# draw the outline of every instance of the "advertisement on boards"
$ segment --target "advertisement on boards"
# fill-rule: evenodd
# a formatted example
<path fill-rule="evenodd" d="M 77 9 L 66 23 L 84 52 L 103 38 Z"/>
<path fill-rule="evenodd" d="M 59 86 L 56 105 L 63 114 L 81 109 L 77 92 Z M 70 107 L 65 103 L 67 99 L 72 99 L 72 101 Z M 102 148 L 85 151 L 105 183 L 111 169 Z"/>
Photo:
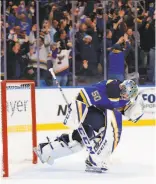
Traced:
<path fill-rule="evenodd" d="M 156 89 L 154 87 L 150 87 L 148 88 L 141 88 L 140 91 L 140 95 L 142 96 L 144 109 L 145 113 L 154 114 L 156 113 Z"/>
<path fill-rule="evenodd" d="M 36 115 L 37 123 L 40 124 L 53 124 L 60 123 L 64 121 L 64 118 L 67 112 L 67 106 L 61 94 L 57 88 L 53 88 L 51 89 L 36 89 Z M 30 90 L 22 90 L 19 89 L 15 90 L 8 90 L 7 100 L 7 104 L 8 118 L 9 125 L 24 125 L 31 124 L 31 111 L 30 94 Z M 156 96 L 155 89 L 156 88 L 153 87 L 149 88 L 140 88 L 140 94 L 142 97 L 145 114 L 142 118 L 142 120 L 153 120 L 155 119 L 156 107 Z M 67 99 L 70 103 L 74 100 L 78 93 L 81 88 L 64 88 L 63 90 Z"/>

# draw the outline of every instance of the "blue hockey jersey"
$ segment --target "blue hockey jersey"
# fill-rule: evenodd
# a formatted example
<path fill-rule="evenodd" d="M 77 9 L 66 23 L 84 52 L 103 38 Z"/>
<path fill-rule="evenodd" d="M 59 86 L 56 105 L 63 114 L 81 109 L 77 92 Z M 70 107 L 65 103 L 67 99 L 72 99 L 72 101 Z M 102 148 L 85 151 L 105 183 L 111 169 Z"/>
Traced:
<path fill-rule="evenodd" d="M 128 104 L 129 104 L 129 100 L 122 100 L 120 97 L 120 90 L 119 86 L 121 82 L 118 80 L 105 80 L 91 86 L 83 87 L 85 88 L 81 90 L 77 98 L 77 100 L 79 100 L 86 104 L 89 108 L 89 106 L 94 106 L 99 109 L 103 111 L 106 109 L 110 109 L 110 110 L 123 108 L 124 107 Z"/>

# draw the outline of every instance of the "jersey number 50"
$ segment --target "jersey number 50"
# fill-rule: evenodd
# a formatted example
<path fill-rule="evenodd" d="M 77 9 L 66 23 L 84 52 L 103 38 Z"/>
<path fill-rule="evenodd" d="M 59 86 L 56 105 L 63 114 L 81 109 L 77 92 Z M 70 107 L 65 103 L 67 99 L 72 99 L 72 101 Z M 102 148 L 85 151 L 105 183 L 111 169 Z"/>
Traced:
<path fill-rule="evenodd" d="M 94 101 L 98 101 L 101 100 L 101 97 L 98 91 L 97 90 L 91 93 L 94 99 Z"/>

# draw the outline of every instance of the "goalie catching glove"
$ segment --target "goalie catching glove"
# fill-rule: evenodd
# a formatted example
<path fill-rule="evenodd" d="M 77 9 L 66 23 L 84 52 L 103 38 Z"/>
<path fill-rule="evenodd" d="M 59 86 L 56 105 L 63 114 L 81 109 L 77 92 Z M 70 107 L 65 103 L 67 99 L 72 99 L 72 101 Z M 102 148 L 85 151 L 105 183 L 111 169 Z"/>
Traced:
<path fill-rule="evenodd" d="M 128 104 L 124 111 L 124 115 L 131 121 L 135 123 L 143 116 L 144 112 L 144 106 L 143 101 L 141 95 L 139 95 L 135 98 L 134 102 L 130 102 L 129 105 Z"/>

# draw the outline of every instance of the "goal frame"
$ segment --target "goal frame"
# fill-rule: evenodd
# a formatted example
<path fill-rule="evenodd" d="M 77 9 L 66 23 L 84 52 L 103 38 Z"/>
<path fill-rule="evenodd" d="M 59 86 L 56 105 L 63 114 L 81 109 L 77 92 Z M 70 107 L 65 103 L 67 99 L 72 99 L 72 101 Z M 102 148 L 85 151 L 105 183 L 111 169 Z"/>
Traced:
<path fill-rule="evenodd" d="M 35 89 L 35 85 L 34 81 L 30 80 L 2 80 L 0 86 L 1 84 L 1 111 L 2 129 L 2 162 L 3 166 L 2 170 L 3 174 L 3 177 L 9 177 L 9 170 L 8 151 L 8 130 L 7 105 L 7 88 L 6 90 L 7 84 L 29 84 L 30 86 L 31 104 L 31 116 L 32 130 L 31 128 L 32 134 L 32 163 L 35 164 L 37 163 L 37 157 L 35 153 L 33 151 L 33 147 L 36 147 L 37 145 L 37 137 L 36 118 L 36 107 Z"/>

